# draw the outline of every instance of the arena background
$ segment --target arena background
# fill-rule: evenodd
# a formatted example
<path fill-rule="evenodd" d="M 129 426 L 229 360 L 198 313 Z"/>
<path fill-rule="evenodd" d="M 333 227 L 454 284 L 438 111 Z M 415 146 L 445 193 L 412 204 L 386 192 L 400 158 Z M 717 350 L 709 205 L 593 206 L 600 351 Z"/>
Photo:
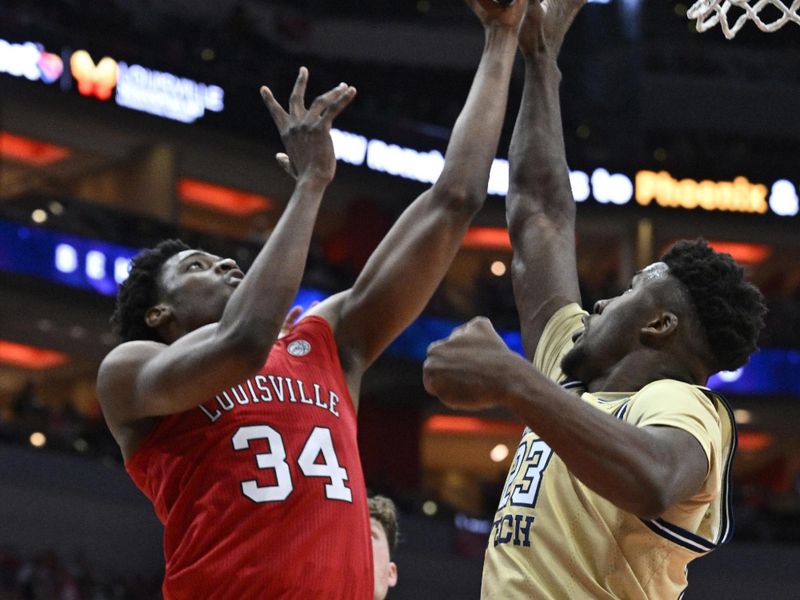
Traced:
<path fill-rule="evenodd" d="M 359 88 L 358 98 L 336 122 L 337 174 L 319 218 L 301 297 L 303 304 L 347 286 L 399 212 L 427 186 L 468 89 L 483 38 L 477 21 L 459 0 L 301 2 L 254 0 L 123 2 L 4 0 L 0 7 L 0 598 L 157 598 L 162 564 L 160 526 L 147 502 L 128 479 L 95 401 L 94 379 L 99 361 L 114 343 L 107 324 L 115 289 L 134 250 L 172 235 L 247 264 L 277 221 L 292 185 L 272 161 L 280 142 L 256 91 L 265 83 L 285 102 L 299 65 L 309 66 L 312 95 L 345 80 Z M 632 274 L 676 238 L 703 236 L 737 256 L 766 295 L 771 309 L 759 352 L 741 372 L 720 374 L 713 382 L 733 402 L 740 431 L 735 476 L 737 531 L 734 542 L 690 566 L 688 598 L 797 598 L 800 594 L 800 215 L 798 209 L 800 142 L 800 31 L 792 24 L 770 35 L 749 25 L 731 42 L 717 30 L 697 35 L 680 2 L 594 1 L 579 15 L 562 53 L 564 130 L 578 212 L 578 260 L 585 305 L 623 290 Z M 359 429 L 362 457 L 369 489 L 393 497 L 401 508 L 400 580 L 390 599 L 477 598 L 486 533 L 521 426 L 505 414 L 455 415 L 423 392 L 420 369 L 426 345 L 475 315 L 488 315 L 512 347 L 519 348 L 518 324 L 507 271 L 511 254 L 504 226 L 505 154 L 523 80 L 516 66 L 506 124 L 490 187 L 492 192 L 429 309 L 370 371 L 365 383 Z"/>

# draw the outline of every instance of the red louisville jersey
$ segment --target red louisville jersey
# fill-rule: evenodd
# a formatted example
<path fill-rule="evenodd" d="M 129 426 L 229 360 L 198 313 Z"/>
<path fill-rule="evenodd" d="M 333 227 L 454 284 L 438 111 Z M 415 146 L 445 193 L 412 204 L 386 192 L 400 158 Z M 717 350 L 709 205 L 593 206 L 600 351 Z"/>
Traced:
<path fill-rule="evenodd" d="M 318 317 L 308 317 L 299 322 L 288 336 L 276 342 L 263 368 L 247 380 L 214 396 L 198 408 L 164 418 L 126 463 L 127 472 L 152 503 L 165 528 L 164 545 L 166 568 L 163 591 L 165 599 L 318 599 L 367 600 L 373 598 L 373 574 L 370 529 L 365 487 L 357 445 L 356 416 L 339 360 L 333 334 L 327 322 Z"/>

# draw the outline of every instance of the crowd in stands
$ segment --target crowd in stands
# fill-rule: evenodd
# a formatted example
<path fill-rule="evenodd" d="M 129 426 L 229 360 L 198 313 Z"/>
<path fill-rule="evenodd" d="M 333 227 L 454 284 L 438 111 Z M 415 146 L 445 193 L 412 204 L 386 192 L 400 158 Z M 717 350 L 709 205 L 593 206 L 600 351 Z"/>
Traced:
<path fill-rule="evenodd" d="M 161 598 L 159 577 L 149 580 L 130 578 L 103 572 L 91 565 L 81 556 L 67 558 L 53 550 L 35 554 L 26 553 L 12 547 L 0 547 L 0 600 L 156 600 Z"/>

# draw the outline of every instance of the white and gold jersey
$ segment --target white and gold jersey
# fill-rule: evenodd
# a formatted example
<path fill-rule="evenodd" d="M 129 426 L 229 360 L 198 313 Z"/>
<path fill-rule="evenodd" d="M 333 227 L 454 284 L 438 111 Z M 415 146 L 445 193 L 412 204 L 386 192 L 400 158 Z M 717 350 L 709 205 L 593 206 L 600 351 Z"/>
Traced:
<path fill-rule="evenodd" d="M 669 426 L 683 429 L 696 438 L 707 455 L 709 470 L 702 488 L 691 498 L 672 506 L 657 519 L 645 520 L 621 509 L 588 488 L 572 474 L 551 448 L 530 429 L 525 430 L 510 468 L 491 531 L 483 573 L 482 598 L 497 600 L 530 599 L 544 600 L 605 599 L 646 600 L 679 598 L 687 585 L 687 563 L 728 540 L 732 532 L 729 496 L 729 478 L 736 438 L 733 418 L 724 400 L 706 388 L 671 380 L 657 380 L 635 393 L 586 393 L 579 382 L 567 381 L 560 368 L 561 357 L 572 347 L 572 334 L 581 328 L 582 309 L 574 303 L 557 311 L 546 326 L 533 362 L 538 369 L 597 409 L 636 426 Z"/>

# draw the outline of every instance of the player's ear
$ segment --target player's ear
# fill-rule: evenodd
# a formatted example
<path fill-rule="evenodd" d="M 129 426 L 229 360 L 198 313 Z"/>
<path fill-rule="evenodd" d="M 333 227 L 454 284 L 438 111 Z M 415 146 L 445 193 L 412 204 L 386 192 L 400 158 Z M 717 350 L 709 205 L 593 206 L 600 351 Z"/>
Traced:
<path fill-rule="evenodd" d="M 388 587 L 393 587 L 397 584 L 398 578 L 398 571 L 397 566 L 395 562 L 391 561 L 389 564 L 388 580 Z"/>
<path fill-rule="evenodd" d="M 167 322 L 172 316 L 172 311 L 170 307 L 162 303 L 153 306 L 148 309 L 145 314 L 145 321 L 149 328 L 157 328 Z"/>
<path fill-rule="evenodd" d="M 662 311 L 653 317 L 640 331 L 640 335 L 643 343 L 647 345 L 656 345 L 665 341 L 677 330 L 679 321 L 677 315 L 669 311 Z"/>

